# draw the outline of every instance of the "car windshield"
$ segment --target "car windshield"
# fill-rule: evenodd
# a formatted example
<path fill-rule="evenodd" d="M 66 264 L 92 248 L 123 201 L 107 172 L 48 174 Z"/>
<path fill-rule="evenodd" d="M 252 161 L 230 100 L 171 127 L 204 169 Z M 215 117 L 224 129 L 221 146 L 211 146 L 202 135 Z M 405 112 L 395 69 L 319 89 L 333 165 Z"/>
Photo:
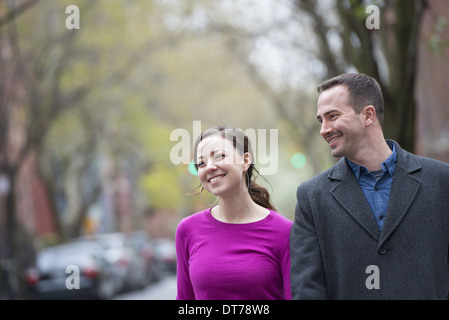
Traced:
<path fill-rule="evenodd" d="M 89 264 L 92 260 L 91 250 L 86 250 L 87 245 L 78 245 L 64 245 L 56 247 L 44 249 L 38 256 L 37 265 L 41 270 L 53 269 L 67 266 L 72 264 L 81 265 Z"/>

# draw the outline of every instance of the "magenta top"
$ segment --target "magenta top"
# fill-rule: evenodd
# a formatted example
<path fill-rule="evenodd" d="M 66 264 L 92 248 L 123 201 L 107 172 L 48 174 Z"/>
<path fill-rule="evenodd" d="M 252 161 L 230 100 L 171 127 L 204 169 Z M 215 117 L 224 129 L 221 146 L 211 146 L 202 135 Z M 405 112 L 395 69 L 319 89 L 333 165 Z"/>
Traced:
<path fill-rule="evenodd" d="M 221 222 L 213 217 L 210 208 L 185 218 L 179 224 L 176 233 L 177 267 L 177 300 L 291 300 L 290 273 L 290 255 L 289 240 L 292 221 L 271 209 L 267 217 L 259 221 L 245 224 L 233 224 Z"/>

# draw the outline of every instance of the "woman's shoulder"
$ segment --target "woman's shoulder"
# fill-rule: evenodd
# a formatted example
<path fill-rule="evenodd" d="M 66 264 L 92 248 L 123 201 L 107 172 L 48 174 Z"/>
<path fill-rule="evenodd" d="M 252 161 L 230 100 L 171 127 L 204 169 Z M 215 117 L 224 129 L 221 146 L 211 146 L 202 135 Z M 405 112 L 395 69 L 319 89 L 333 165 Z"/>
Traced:
<path fill-rule="evenodd" d="M 276 211 L 271 210 L 271 214 L 273 217 L 271 220 L 270 232 L 269 233 L 273 243 L 278 243 L 277 247 L 285 249 L 289 248 L 290 238 L 291 229 L 293 225 L 293 222 L 285 216 L 280 213 Z"/>
<path fill-rule="evenodd" d="M 277 211 L 271 210 L 271 211 L 273 215 L 273 221 L 278 224 L 287 227 L 285 228 L 290 228 L 293 224 L 292 220 L 291 220 Z"/>
<path fill-rule="evenodd" d="M 178 226 L 178 228 L 182 226 L 184 228 L 192 226 L 196 226 L 200 223 L 207 220 L 206 214 L 210 211 L 210 208 L 209 208 L 202 211 L 196 212 L 182 219 L 181 220 Z"/>

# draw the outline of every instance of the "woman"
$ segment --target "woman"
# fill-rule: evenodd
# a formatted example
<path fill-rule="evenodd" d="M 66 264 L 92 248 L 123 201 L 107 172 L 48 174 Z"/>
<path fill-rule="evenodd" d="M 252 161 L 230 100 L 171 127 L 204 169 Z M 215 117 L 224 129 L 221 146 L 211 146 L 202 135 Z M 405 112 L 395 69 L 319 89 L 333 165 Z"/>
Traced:
<path fill-rule="evenodd" d="M 291 299 L 290 276 L 290 261 L 289 238 L 292 222 L 275 211 L 268 192 L 265 188 L 255 183 L 253 173 L 258 173 L 253 164 L 253 156 L 248 137 L 240 130 L 219 127 L 204 131 L 197 140 L 194 150 L 194 159 L 200 183 L 201 193 L 204 189 L 218 198 L 218 205 L 214 206 L 183 219 L 178 226 L 176 233 L 177 265 L 177 300 L 274 300 Z"/>

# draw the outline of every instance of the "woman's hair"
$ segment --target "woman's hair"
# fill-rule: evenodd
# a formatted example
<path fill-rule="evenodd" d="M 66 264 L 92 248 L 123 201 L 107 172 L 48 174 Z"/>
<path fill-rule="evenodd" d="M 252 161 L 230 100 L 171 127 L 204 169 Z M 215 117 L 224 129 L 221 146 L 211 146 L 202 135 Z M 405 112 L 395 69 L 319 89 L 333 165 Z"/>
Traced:
<path fill-rule="evenodd" d="M 254 160 L 253 152 L 248 136 L 240 129 L 235 129 L 223 126 L 217 126 L 219 127 L 209 128 L 202 132 L 195 142 L 193 154 L 194 158 L 194 166 L 198 171 L 197 156 L 197 150 L 200 142 L 207 137 L 215 135 L 219 135 L 223 138 L 227 139 L 232 142 L 235 149 L 242 155 L 248 152 Z M 248 190 L 250 196 L 254 202 L 263 207 L 276 211 L 276 209 L 270 200 L 270 194 L 266 188 L 256 183 L 255 181 L 260 174 L 254 165 L 254 162 L 252 161 L 245 175 L 245 185 Z M 195 190 L 201 189 L 192 195 L 200 194 L 203 189 L 201 184 L 194 189 Z M 254 172 L 258 175 L 253 178 Z"/>

